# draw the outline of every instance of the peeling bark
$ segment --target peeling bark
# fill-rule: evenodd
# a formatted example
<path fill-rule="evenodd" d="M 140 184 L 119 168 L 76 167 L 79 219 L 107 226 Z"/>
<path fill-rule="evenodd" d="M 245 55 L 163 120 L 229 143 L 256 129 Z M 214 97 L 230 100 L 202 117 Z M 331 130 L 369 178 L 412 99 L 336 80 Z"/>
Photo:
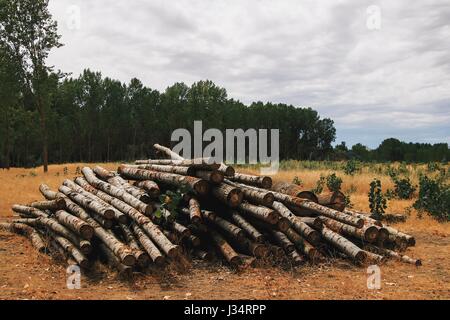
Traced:
<path fill-rule="evenodd" d="M 153 262 L 158 265 L 162 265 L 165 261 L 164 257 L 163 256 L 159 250 L 155 245 L 139 226 L 137 224 L 133 223 L 131 227 L 134 233 L 139 241 L 150 257 Z"/>
<path fill-rule="evenodd" d="M 150 197 L 154 199 L 159 197 L 160 193 L 160 191 L 159 187 L 154 181 L 148 180 L 145 180 L 141 181 L 136 181 L 132 184 L 135 186 L 143 189 L 148 193 Z"/>
<path fill-rule="evenodd" d="M 272 186 L 272 180 L 270 177 L 266 176 L 258 176 L 246 174 L 235 173 L 233 176 L 228 178 L 229 180 L 242 183 L 244 184 L 248 184 L 263 188 L 264 189 L 270 189 Z"/>
<path fill-rule="evenodd" d="M 272 225 L 278 224 L 277 223 L 279 219 L 279 216 L 277 212 L 269 208 L 261 206 L 257 206 L 250 204 L 246 202 L 242 202 L 238 207 L 240 211 L 255 218 L 266 222 Z"/>
<path fill-rule="evenodd" d="M 219 200 L 223 203 L 233 208 L 239 206 L 239 204 L 241 204 L 243 198 L 243 194 L 241 190 L 238 188 L 229 185 L 224 183 L 221 183 L 223 184 L 213 186 L 212 190 L 212 194 Z"/>
<path fill-rule="evenodd" d="M 346 205 L 345 202 L 345 196 L 342 192 L 338 191 L 334 191 L 336 192 L 325 192 L 321 194 L 317 195 L 318 203 L 321 205 L 334 209 L 338 211 L 342 211 L 344 210 Z"/>
<path fill-rule="evenodd" d="M 321 231 L 323 238 L 327 240 L 331 244 L 337 248 L 358 263 L 362 262 L 366 259 L 367 255 L 364 250 L 363 250 L 342 236 L 324 226 Z"/>
<path fill-rule="evenodd" d="M 213 242 L 225 258 L 231 265 L 235 267 L 241 264 L 241 260 L 239 256 L 223 237 L 217 232 L 211 229 L 210 228 L 209 233 L 213 241 Z"/>
<path fill-rule="evenodd" d="M 231 210 L 231 218 L 235 224 L 241 228 L 254 240 L 258 243 L 263 243 L 264 241 L 264 236 L 254 227 L 244 218 L 237 212 L 233 210 L 232 212 Z"/>
<path fill-rule="evenodd" d="M 63 199 L 54 199 L 56 200 L 40 201 L 36 201 L 31 203 L 30 206 L 41 210 L 60 210 L 65 209 L 65 203 Z"/>

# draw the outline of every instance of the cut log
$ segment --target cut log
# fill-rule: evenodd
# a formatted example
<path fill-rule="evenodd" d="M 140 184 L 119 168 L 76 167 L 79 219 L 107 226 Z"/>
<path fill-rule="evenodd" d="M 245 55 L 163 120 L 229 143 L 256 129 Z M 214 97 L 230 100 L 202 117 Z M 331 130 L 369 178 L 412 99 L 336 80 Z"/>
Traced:
<path fill-rule="evenodd" d="M 348 209 L 344 209 L 344 211 L 343 212 L 352 216 L 363 219 L 365 224 L 371 224 L 381 227 L 384 225 L 379 221 L 371 218 L 368 215 L 364 214 L 363 213 Z"/>
<path fill-rule="evenodd" d="M 87 210 L 91 210 L 95 212 L 106 219 L 113 219 L 115 215 L 114 210 L 91 198 L 89 198 L 73 190 L 66 186 L 62 185 L 59 187 L 59 191 L 66 195 L 73 201 Z"/>
<path fill-rule="evenodd" d="M 26 217 L 31 217 L 35 218 L 40 217 L 48 217 L 48 214 L 43 211 L 33 207 L 25 206 L 16 204 L 12 206 L 12 210 L 15 212 L 20 214 Z"/>
<path fill-rule="evenodd" d="M 86 222 L 77 217 L 72 215 L 66 211 L 62 210 L 59 210 L 55 212 L 54 216 L 58 222 L 65 226 L 74 232 L 82 237 L 83 239 L 90 240 L 94 234 L 94 228 Z M 62 198 L 61 200 L 65 201 Z"/>
<path fill-rule="evenodd" d="M 274 196 L 271 192 L 267 191 L 263 192 L 249 187 L 243 184 L 237 183 L 236 183 L 227 179 L 224 181 L 228 184 L 232 185 L 232 186 L 240 188 L 244 195 L 244 199 L 245 199 L 252 203 L 269 207 L 271 207 L 274 200 Z"/>
<path fill-rule="evenodd" d="M 326 226 L 335 232 L 345 235 L 354 237 L 359 238 L 368 242 L 373 243 L 377 241 L 378 237 L 378 232 L 379 232 L 377 227 L 372 225 L 366 225 L 359 229 L 352 226 L 347 225 L 332 219 L 324 217 L 321 217 L 321 219 Z"/>
<path fill-rule="evenodd" d="M 144 203 L 122 189 L 114 186 L 97 178 L 93 171 L 89 167 L 85 167 L 81 170 L 85 178 L 92 186 L 121 200 L 129 205 L 133 207 L 137 210 L 146 215 L 150 215 L 153 211 L 153 206 Z"/>
<path fill-rule="evenodd" d="M 97 195 L 104 200 L 108 202 L 116 208 L 126 214 L 149 235 L 151 239 L 158 245 L 160 249 L 170 257 L 176 257 L 180 252 L 180 248 L 169 241 L 159 229 L 151 220 L 136 209 L 126 203 L 125 202 L 113 197 L 103 198 L 105 193 L 98 192 Z M 84 188 L 88 188 L 90 186 L 86 180 L 79 177 L 75 180 Z"/>
<path fill-rule="evenodd" d="M 276 225 L 279 219 L 279 216 L 277 212 L 272 209 L 266 207 L 260 206 L 256 206 L 246 202 L 244 202 L 239 205 L 238 209 L 245 214 L 255 218 L 266 222 L 272 225 Z"/>
<path fill-rule="evenodd" d="M 186 176 L 194 176 L 196 171 L 196 169 L 192 167 L 186 166 L 164 165 L 145 164 L 147 165 L 138 165 L 137 167 L 133 166 L 128 166 L 131 168 L 135 168 L 153 171 L 168 173 L 176 174 Z"/>
<path fill-rule="evenodd" d="M 219 168 L 216 169 L 221 172 L 226 176 L 229 177 L 233 177 L 235 174 L 235 169 L 231 166 L 229 166 L 221 162 Z"/>
<path fill-rule="evenodd" d="M 285 182 L 279 182 L 275 184 L 270 188 L 274 191 L 285 194 L 302 199 L 306 199 L 312 201 L 316 203 L 318 202 L 318 199 L 316 195 L 312 192 L 304 190 L 299 186 L 298 185 Z"/>
<path fill-rule="evenodd" d="M 213 242 L 228 262 L 231 265 L 235 267 L 241 264 L 241 259 L 239 256 L 223 237 L 217 232 L 211 229 L 209 230 L 208 230 Z"/>
<path fill-rule="evenodd" d="M 336 192 L 325 192 L 321 194 L 317 195 L 318 202 L 319 204 L 339 211 L 343 211 L 345 209 L 346 203 L 345 196 L 342 192 L 338 191 L 334 191 Z"/>
<path fill-rule="evenodd" d="M 160 190 L 158 185 L 153 181 L 149 180 L 145 180 L 141 181 L 136 181 L 132 184 L 137 187 L 144 189 L 149 195 L 152 199 L 154 199 L 158 198 L 160 194 Z"/>
<path fill-rule="evenodd" d="M 159 250 L 150 239 L 139 226 L 135 223 L 134 222 L 131 226 L 134 233 L 139 241 L 150 257 L 153 262 L 158 265 L 161 265 L 166 261 Z"/>
<path fill-rule="evenodd" d="M 388 226 L 384 226 L 384 227 L 388 232 L 396 237 L 405 239 L 407 243 L 408 246 L 414 246 L 416 242 L 414 237 L 412 236 L 399 231 L 396 229 Z"/>
<path fill-rule="evenodd" d="M 200 195 L 204 195 L 208 193 L 209 189 L 209 185 L 207 181 L 198 178 L 168 173 L 152 171 L 148 170 L 132 168 L 128 168 L 124 166 L 119 166 L 118 171 L 123 177 L 131 179 L 140 180 L 154 180 L 160 182 L 165 183 L 172 186 L 179 187 L 183 186 Z"/>
<path fill-rule="evenodd" d="M 236 239 L 240 239 L 245 238 L 245 234 L 244 230 L 224 219 L 208 211 L 202 211 L 202 215 L 205 220 L 208 221 L 216 226 L 231 237 Z"/>
<path fill-rule="evenodd" d="M 359 263 L 363 262 L 367 256 L 366 252 L 342 236 L 326 227 L 323 227 L 321 231 L 322 236 L 326 240 L 356 262 Z"/>
<path fill-rule="evenodd" d="M 210 261 L 212 260 L 212 256 L 209 252 L 198 249 L 194 249 L 193 251 L 193 255 L 199 259 L 202 260 L 206 261 Z"/>
<path fill-rule="evenodd" d="M 387 249 L 383 248 L 379 248 L 380 252 L 385 255 L 396 259 L 402 262 L 413 264 L 416 266 L 421 266 L 422 264 L 421 260 L 419 259 L 415 259 L 405 255 L 402 255 L 394 251 Z"/>
<path fill-rule="evenodd" d="M 161 159 L 135 160 L 135 165 L 144 165 L 148 164 L 159 165 L 165 165 L 184 166 L 191 167 L 200 170 L 218 170 L 221 164 L 213 162 L 213 158 L 198 158 L 196 159 L 185 159 L 181 160 Z"/>
<path fill-rule="evenodd" d="M 189 201 L 189 213 L 190 221 L 195 224 L 197 224 L 201 223 L 202 219 L 202 215 L 199 202 L 198 201 L 196 198 L 191 198 Z"/>
<path fill-rule="evenodd" d="M 31 203 L 30 206 L 41 210 L 60 210 L 65 209 L 65 203 L 63 199 L 59 199 L 59 198 L 54 200 L 40 201 L 36 201 Z"/>
<path fill-rule="evenodd" d="M 288 220 L 293 229 L 297 231 L 301 235 L 309 241 L 313 243 L 317 243 L 320 238 L 320 233 L 309 226 L 305 223 L 300 218 L 296 216 L 285 206 L 281 202 L 275 201 L 271 207 L 276 210 L 280 215 Z"/>
<path fill-rule="evenodd" d="M 128 266 L 122 263 L 121 262 L 108 247 L 103 244 L 99 244 L 99 248 L 103 253 L 107 260 L 109 265 L 117 269 L 119 273 L 119 276 L 129 278 L 133 275 L 132 266 Z"/>
<path fill-rule="evenodd" d="M 298 220 L 317 230 L 320 230 L 323 226 L 322 219 L 321 221 L 320 217 L 297 217 Z"/>
<path fill-rule="evenodd" d="M 43 240 L 37 231 L 32 227 L 25 224 L 19 223 L 12 223 L 2 222 L 4 223 L 0 223 L 0 229 L 19 234 L 26 236 L 31 242 L 34 248 L 35 247 L 39 252 L 43 253 L 46 249 L 46 246 Z"/>
<path fill-rule="evenodd" d="M 89 262 L 85 255 L 81 252 L 78 249 L 75 245 L 65 238 L 59 235 L 53 233 L 52 236 L 55 241 L 68 253 L 70 254 L 80 267 L 85 268 L 89 268 Z"/>
<path fill-rule="evenodd" d="M 274 238 L 276 243 L 283 248 L 286 253 L 288 254 L 295 250 L 295 245 L 289 239 L 285 234 L 279 231 L 273 230 L 272 233 L 273 238 Z"/>
<path fill-rule="evenodd" d="M 246 174 L 235 173 L 233 176 L 228 178 L 229 180 L 242 183 L 245 184 L 253 185 L 265 189 L 270 189 L 272 186 L 272 180 L 270 177 L 266 176 L 258 176 Z"/>
<path fill-rule="evenodd" d="M 217 170 L 211 171 L 210 171 L 199 170 L 195 171 L 195 176 L 198 178 L 208 181 L 213 184 L 217 184 L 215 185 L 221 184 L 224 180 L 224 174 L 221 172 Z"/>
<path fill-rule="evenodd" d="M 288 254 L 288 256 L 292 261 L 294 265 L 295 266 L 299 266 L 305 263 L 305 260 L 302 255 L 301 255 L 295 250 Z"/>
<path fill-rule="evenodd" d="M 156 150 L 169 157 L 173 160 L 184 160 L 184 158 L 171 150 L 171 149 L 168 148 L 158 144 L 154 144 L 153 146 Z"/>
<path fill-rule="evenodd" d="M 258 243 L 263 243 L 264 241 L 264 236 L 254 227 L 244 218 L 237 212 L 233 210 L 233 211 L 229 212 L 231 213 L 231 218 L 235 224 L 241 228 L 254 240 Z"/>
<path fill-rule="evenodd" d="M 120 227 L 125 240 L 127 244 L 131 249 L 138 265 L 142 267 L 144 267 L 148 265 L 150 261 L 150 258 L 148 254 L 142 250 L 139 244 L 130 228 L 126 225 L 124 224 L 120 224 Z"/>
<path fill-rule="evenodd" d="M 234 208 L 240 205 L 243 199 L 243 195 L 242 191 L 238 188 L 229 185 L 224 183 L 219 184 L 221 185 L 216 185 L 212 187 L 212 193 L 218 200 L 232 208 Z"/>

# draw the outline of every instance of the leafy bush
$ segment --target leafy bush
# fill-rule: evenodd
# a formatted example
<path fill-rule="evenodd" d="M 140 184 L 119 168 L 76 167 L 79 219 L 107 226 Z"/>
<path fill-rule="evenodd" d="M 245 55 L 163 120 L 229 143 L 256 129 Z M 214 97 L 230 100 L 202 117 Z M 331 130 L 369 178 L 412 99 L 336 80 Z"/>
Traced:
<path fill-rule="evenodd" d="M 370 190 L 368 195 L 369 199 L 369 204 L 371 212 L 374 216 L 381 217 L 382 214 L 385 213 L 385 209 L 387 208 L 387 202 L 384 196 L 383 195 L 381 185 L 381 181 L 378 179 L 374 179 L 370 184 Z"/>
<path fill-rule="evenodd" d="M 400 199 L 411 199 L 411 198 L 416 190 L 416 186 L 413 186 L 409 178 L 397 179 L 399 178 L 394 178 L 395 189 L 394 191 L 396 196 Z"/>
<path fill-rule="evenodd" d="M 312 193 L 319 194 L 323 192 L 324 185 L 325 187 L 326 180 L 325 176 L 321 175 L 319 179 L 316 183 L 316 187 L 310 191 L 314 192 Z"/>
<path fill-rule="evenodd" d="M 441 221 L 450 221 L 450 186 L 446 184 L 442 181 L 438 179 L 433 179 L 426 176 L 421 176 L 419 182 L 419 191 L 418 200 L 412 206 L 419 211 L 423 211 L 428 212 L 432 216 L 437 219 Z"/>
<path fill-rule="evenodd" d="M 356 161 L 352 159 L 352 160 L 347 161 L 343 169 L 344 169 L 344 173 L 347 175 L 353 175 L 360 170 L 359 165 Z"/>
<path fill-rule="evenodd" d="M 428 163 L 427 164 L 427 171 L 430 172 L 438 171 L 440 170 L 440 166 L 439 163 L 434 162 L 430 162 Z"/>
<path fill-rule="evenodd" d="M 343 182 L 341 178 L 336 175 L 335 173 L 332 174 L 327 176 L 326 181 L 327 187 L 330 191 L 335 192 L 340 191 L 341 189 L 342 182 Z"/>
<path fill-rule="evenodd" d="M 298 185 L 298 186 L 302 186 L 303 185 L 303 181 L 297 176 L 296 175 L 293 179 L 292 183 Z"/>

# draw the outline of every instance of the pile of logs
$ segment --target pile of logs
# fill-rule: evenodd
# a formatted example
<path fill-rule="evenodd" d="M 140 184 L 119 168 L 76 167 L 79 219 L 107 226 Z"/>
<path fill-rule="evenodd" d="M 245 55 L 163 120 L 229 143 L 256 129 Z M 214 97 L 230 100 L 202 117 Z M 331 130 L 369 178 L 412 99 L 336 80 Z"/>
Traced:
<path fill-rule="evenodd" d="M 273 185 L 270 177 L 237 173 L 230 165 L 212 163 L 207 159 L 184 159 L 164 146 L 154 145 L 156 150 L 170 159 L 137 160 L 134 164 L 123 164 L 115 171 L 109 171 L 99 166 L 82 168 L 82 175 L 72 180 L 65 180 L 58 190 L 52 190 L 44 183 L 38 188 L 46 200 L 33 202 L 27 205 L 13 205 L 12 210 L 18 215 L 13 221 L 0 223 L 0 228 L 27 236 L 36 249 L 62 257 L 70 264 L 76 264 L 83 268 L 91 268 L 96 260 L 104 262 L 126 275 L 152 265 L 161 267 L 169 263 L 188 259 L 221 260 L 233 267 L 253 265 L 257 262 L 298 264 L 331 261 L 336 257 L 348 259 L 359 265 L 381 263 L 390 258 L 419 266 L 422 262 L 404 255 L 404 251 L 415 244 L 415 238 L 371 218 L 366 214 L 346 209 L 344 195 L 337 193 L 315 194 L 290 183 L 278 183 Z"/>

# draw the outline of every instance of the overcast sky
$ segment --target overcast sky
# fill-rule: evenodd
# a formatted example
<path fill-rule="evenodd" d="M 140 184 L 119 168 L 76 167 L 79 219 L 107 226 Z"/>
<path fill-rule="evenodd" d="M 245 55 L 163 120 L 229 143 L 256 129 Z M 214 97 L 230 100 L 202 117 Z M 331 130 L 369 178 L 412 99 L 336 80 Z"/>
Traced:
<path fill-rule="evenodd" d="M 360 142 L 375 148 L 384 138 L 395 137 L 410 142 L 450 142 L 450 0 L 347 1 L 251 0 L 148 0 L 112 1 L 50 0 L 51 11 L 58 22 L 65 46 L 52 52 L 49 63 L 76 76 L 85 68 L 100 71 L 105 75 L 126 82 L 137 76 L 145 85 L 162 91 L 173 83 L 183 81 L 189 85 L 198 80 L 209 79 L 226 88 L 229 96 L 247 104 L 260 100 L 312 107 L 320 112 L 321 116 L 334 119 L 337 130 L 337 142 L 344 140 L 350 145 Z"/>

